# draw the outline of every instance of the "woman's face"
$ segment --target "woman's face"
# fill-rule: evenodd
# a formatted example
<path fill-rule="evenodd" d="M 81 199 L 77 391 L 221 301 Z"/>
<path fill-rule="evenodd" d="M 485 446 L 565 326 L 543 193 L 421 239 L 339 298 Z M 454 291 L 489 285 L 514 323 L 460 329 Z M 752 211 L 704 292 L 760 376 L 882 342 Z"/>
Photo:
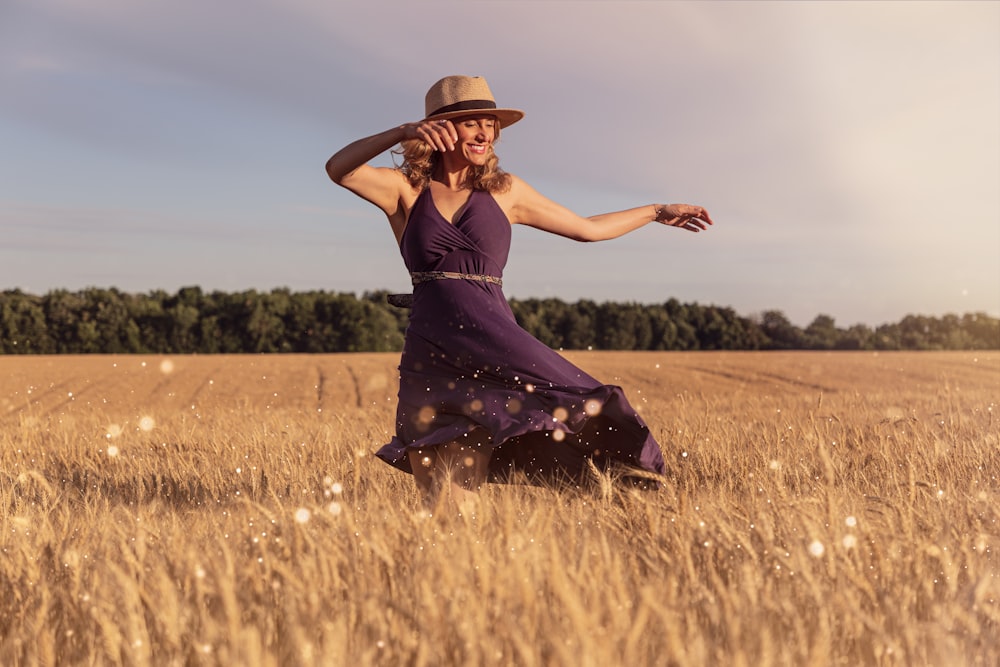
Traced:
<path fill-rule="evenodd" d="M 469 162 L 477 166 L 485 164 L 491 152 L 493 143 L 496 137 L 497 125 L 495 117 L 482 115 L 464 116 L 452 120 L 458 136 L 456 144 L 456 153 L 461 155 Z"/>

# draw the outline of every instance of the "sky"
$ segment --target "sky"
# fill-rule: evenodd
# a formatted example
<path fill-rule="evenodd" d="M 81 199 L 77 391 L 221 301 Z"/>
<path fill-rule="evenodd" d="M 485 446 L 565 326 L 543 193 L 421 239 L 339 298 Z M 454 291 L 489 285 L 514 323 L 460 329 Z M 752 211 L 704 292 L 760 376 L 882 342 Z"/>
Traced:
<path fill-rule="evenodd" d="M 507 297 L 657 303 L 670 299 L 729 307 L 746 317 L 777 309 L 801 327 L 823 313 L 842 327 L 896 322 L 907 314 L 1000 313 L 1000 2 L 686 2 L 321 0 L 0 0 L 0 290 L 45 291 L 105 286 L 138 293 L 197 285 L 207 290 L 409 291 L 409 280 L 382 212 L 327 180 L 323 167 L 328 157 L 350 141 L 423 117 L 423 97 L 430 84 L 451 73 L 485 76 L 500 106 L 524 109 L 526 118 L 504 133 L 496 149 L 503 167 L 578 214 L 590 215 L 652 203 L 688 202 L 706 207 L 717 224 L 699 235 L 653 224 L 618 239 L 587 245 L 518 225 L 503 282 Z"/>

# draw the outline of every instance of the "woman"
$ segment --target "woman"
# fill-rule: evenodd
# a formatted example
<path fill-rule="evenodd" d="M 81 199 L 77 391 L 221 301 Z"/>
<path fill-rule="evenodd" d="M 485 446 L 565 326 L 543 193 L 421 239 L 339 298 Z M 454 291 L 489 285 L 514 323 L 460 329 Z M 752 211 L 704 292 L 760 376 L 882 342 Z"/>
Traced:
<path fill-rule="evenodd" d="M 400 384 L 395 437 L 377 455 L 401 470 L 412 473 L 428 507 L 434 508 L 445 498 L 462 508 L 486 481 L 581 481 L 593 462 L 600 468 L 615 466 L 663 473 L 663 460 L 658 445 L 619 387 L 601 384 L 519 328 L 503 294 L 501 277 L 510 244 L 512 224 L 524 224 L 582 242 L 615 238 L 653 221 L 698 233 L 713 223 L 706 211 L 699 206 L 655 204 L 584 218 L 542 196 L 522 180 L 499 169 L 493 146 L 502 131 L 524 117 L 521 110 L 498 108 L 486 81 L 479 77 L 449 76 L 432 85 L 425 98 L 425 118 L 354 142 L 333 155 L 325 166 L 330 179 L 379 207 L 386 214 L 414 284 L 412 308 L 400 365 Z M 375 168 L 366 163 L 399 143 L 403 162 L 400 168 Z"/>

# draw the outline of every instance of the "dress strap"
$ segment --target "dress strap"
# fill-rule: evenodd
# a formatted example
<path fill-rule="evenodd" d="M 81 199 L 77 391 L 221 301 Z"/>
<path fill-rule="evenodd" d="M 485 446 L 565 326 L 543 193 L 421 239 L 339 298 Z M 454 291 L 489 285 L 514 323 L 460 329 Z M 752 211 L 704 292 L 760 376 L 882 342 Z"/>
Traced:
<path fill-rule="evenodd" d="M 410 272 L 412 284 L 417 285 L 421 283 L 444 279 L 472 280 L 495 284 L 502 287 L 502 280 L 499 276 L 442 271 L 431 271 L 427 272 Z"/>

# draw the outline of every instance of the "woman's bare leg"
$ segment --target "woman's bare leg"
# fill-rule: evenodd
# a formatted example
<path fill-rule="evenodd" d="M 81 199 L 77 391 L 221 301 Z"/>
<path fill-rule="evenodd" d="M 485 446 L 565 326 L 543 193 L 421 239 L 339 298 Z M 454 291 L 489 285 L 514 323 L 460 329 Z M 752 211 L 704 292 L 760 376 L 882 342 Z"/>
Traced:
<path fill-rule="evenodd" d="M 445 506 L 465 514 L 474 513 L 479 501 L 478 491 L 486 483 L 491 450 L 486 443 L 486 435 L 480 428 L 455 441 L 409 452 L 409 457 L 416 484 L 423 497 L 424 505 L 433 513 Z"/>

